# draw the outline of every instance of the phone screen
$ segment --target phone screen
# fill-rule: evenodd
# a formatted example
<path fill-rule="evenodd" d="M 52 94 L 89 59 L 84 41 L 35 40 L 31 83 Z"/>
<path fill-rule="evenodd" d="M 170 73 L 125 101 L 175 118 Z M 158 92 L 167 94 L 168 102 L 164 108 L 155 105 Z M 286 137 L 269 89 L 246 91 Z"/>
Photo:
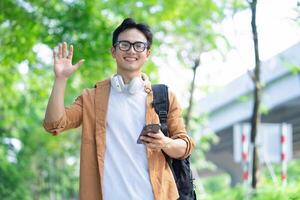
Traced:
<path fill-rule="evenodd" d="M 150 132 L 157 133 L 158 133 L 160 129 L 160 124 L 151 124 L 144 126 L 144 127 L 141 133 L 140 134 L 140 135 L 137 141 L 138 144 L 142 144 L 142 141 L 140 139 L 141 136 L 146 135 L 148 135 L 146 134 Z"/>

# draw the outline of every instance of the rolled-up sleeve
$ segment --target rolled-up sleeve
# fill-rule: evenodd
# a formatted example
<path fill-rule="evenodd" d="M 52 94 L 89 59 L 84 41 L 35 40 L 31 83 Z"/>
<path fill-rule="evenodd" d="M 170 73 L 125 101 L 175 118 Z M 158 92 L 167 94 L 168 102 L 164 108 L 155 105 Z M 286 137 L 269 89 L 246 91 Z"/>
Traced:
<path fill-rule="evenodd" d="M 185 127 L 184 120 L 183 120 L 181 108 L 174 93 L 173 92 L 169 92 L 169 102 L 170 102 L 168 115 L 167 122 L 169 134 L 172 139 L 181 139 L 185 141 L 187 145 L 185 153 L 180 159 L 184 159 L 188 157 L 192 152 L 195 146 L 195 142 L 194 141 L 187 133 Z"/>
<path fill-rule="evenodd" d="M 65 107 L 63 116 L 59 119 L 56 121 L 50 122 L 46 122 L 44 118 L 43 122 L 43 126 L 47 132 L 48 131 L 54 135 L 60 134 L 59 133 L 72 128 L 76 128 L 80 126 L 82 122 L 82 114 L 83 106 L 82 108 L 83 102 L 83 98 L 80 94 L 70 106 L 66 107 Z"/>

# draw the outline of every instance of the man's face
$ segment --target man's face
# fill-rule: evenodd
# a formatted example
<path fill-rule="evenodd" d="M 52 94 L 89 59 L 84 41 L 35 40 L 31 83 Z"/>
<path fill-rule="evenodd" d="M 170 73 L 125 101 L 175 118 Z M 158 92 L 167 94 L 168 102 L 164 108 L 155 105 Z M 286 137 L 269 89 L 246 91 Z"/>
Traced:
<path fill-rule="evenodd" d="M 124 50 L 120 50 L 119 45 L 115 45 L 117 46 L 111 48 L 112 55 L 115 59 L 117 63 L 118 71 L 125 72 L 139 72 L 144 63 L 146 62 L 150 54 L 150 49 L 149 51 L 146 47 L 145 50 L 141 52 L 137 52 L 132 45 L 131 45 L 129 50 L 125 51 Z M 144 34 L 138 30 L 134 28 L 130 29 L 128 29 L 120 33 L 118 37 L 117 42 L 120 41 L 127 41 L 131 43 L 140 42 L 147 43 L 147 40 Z"/>

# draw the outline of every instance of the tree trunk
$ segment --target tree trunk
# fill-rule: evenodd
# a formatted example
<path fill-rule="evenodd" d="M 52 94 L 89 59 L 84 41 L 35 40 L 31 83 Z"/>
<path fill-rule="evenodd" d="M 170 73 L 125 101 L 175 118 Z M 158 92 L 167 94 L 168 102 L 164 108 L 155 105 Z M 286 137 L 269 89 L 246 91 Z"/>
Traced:
<path fill-rule="evenodd" d="M 252 171 L 252 176 L 251 185 L 254 190 L 257 187 L 258 177 L 259 158 L 258 157 L 256 144 L 255 143 L 258 129 L 260 122 L 260 115 L 259 111 L 261 99 L 261 94 L 260 73 L 260 61 L 259 54 L 258 41 L 258 37 L 256 23 L 256 8 L 257 0 L 253 0 L 250 4 L 252 16 L 251 25 L 252 29 L 254 46 L 255 56 L 255 64 L 254 75 L 253 80 L 255 88 L 254 89 L 254 101 L 253 112 L 251 122 L 251 142 L 253 146 L 253 150 Z"/>
<path fill-rule="evenodd" d="M 186 114 L 185 117 L 186 130 L 189 131 L 190 127 L 190 123 L 189 125 L 192 116 L 192 112 L 190 111 L 192 111 L 193 103 L 193 97 L 195 84 L 196 72 L 200 62 L 200 59 L 195 59 L 194 61 L 193 74 L 193 78 L 191 83 L 190 96 L 188 109 Z"/>

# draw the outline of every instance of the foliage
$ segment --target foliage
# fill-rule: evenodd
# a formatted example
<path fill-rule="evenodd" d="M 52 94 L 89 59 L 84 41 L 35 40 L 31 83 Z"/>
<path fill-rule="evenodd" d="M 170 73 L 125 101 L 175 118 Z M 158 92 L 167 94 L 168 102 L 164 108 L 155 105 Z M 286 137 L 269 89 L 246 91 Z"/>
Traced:
<path fill-rule="evenodd" d="M 215 168 L 213 164 L 205 160 L 205 153 L 209 150 L 211 145 L 214 144 L 218 143 L 218 138 L 214 133 L 209 130 L 205 130 L 205 128 L 207 121 L 207 117 L 208 116 L 204 115 L 196 117 L 194 116 L 191 121 L 191 135 L 193 135 L 193 137 L 196 143 L 196 147 L 191 157 L 191 161 L 192 161 L 194 167 L 197 171 L 205 169 L 213 169 Z M 199 129 L 199 124 L 200 126 L 202 131 L 200 134 Z"/>
<path fill-rule="evenodd" d="M 111 34 L 114 28 L 126 17 L 131 16 L 137 20 L 149 23 L 153 30 L 155 37 L 152 53 L 157 56 L 163 56 L 167 54 L 160 49 L 163 44 L 180 52 L 182 48 L 187 53 L 195 50 L 190 41 L 198 41 L 196 47 L 212 46 L 216 47 L 214 38 L 216 34 L 213 29 L 213 24 L 221 20 L 224 16 L 223 11 L 224 3 L 218 4 L 211 0 L 199 1 L 160 1 L 156 0 L 142 1 L 115 1 L 83 0 L 67 1 L 53 0 L 49 1 L 35 0 L 1 0 L 0 5 L 0 84 L 1 88 L 0 96 L 0 196 L 6 199 L 70 199 L 78 197 L 78 182 L 80 138 L 79 130 L 72 130 L 58 137 L 53 137 L 45 133 L 42 127 L 42 121 L 53 82 L 52 62 L 46 62 L 45 57 L 50 58 L 51 54 L 43 55 L 63 41 L 74 45 L 74 63 L 83 58 L 87 61 L 68 81 L 65 97 L 65 105 L 70 104 L 84 87 L 93 87 L 96 81 L 110 76 L 115 70 L 114 62 L 110 55 L 111 39 Z M 143 70 L 157 80 L 157 66 L 150 60 Z M 9 146 L 3 141 L 14 138 L 21 142 L 21 147 L 19 151 L 15 151 L 16 145 Z M 13 156 L 16 162 L 8 161 L 9 151 L 15 152 Z M 199 38 L 199 33 L 204 34 L 203 38 Z"/>
<path fill-rule="evenodd" d="M 53 0 L 49 1 L 35 0 L 0 0 L 0 7 L 0 118 L 0 197 L 7 200 L 24 199 L 78 199 L 78 184 L 80 137 L 80 129 L 72 130 L 65 134 L 55 137 L 46 134 L 42 127 L 42 121 L 53 82 L 52 62 L 47 62 L 44 58 L 52 55 L 41 56 L 43 48 L 48 51 L 64 41 L 74 45 L 74 63 L 83 57 L 86 61 L 79 70 L 68 82 L 65 97 L 65 105 L 70 104 L 84 87 L 93 87 L 96 81 L 110 76 L 115 70 L 114 62 L 110 55 L 111 39 L 111 34 L 113 30 L 124 18 L 129 16 L 148 23 L 154 32 L 154 45 L 152 50 L 153 56 L 165 56 L 169 53 L 164 49 L 171 49 L 176 51 L 179 60 L 186 66 L 202 52 L 218 49 L 220 42 L 228 48 L 230 46 L 214 25 L 223 19 L 226 15 L 230 15 L 245 7 L 245 2 L 238 0 L 223 1 L 203 0 L 199 1 L 165 0 L 129 1 L 103 0 Z M 193 165 L 198 169 L 209 166 L 205 161 L 204 152 L 209 149 L 209 144 L 217 141 L 216 136 L 209 131 L 206 135 L 199 137 L 199 124 L 205 128 L 206 116 L 192 118 L 192 134 L 197 143 L 197 148 L 192 158 Z M 222 182 L 222 176 L 203 184 L 207 189 L 208 199 L 242 199 L 243 194 L 242 187 L 231 189 L 225 187 L 226 180 Z M 151 59 L 143 70 L 153 79 L 157 81 L 157 67 Z M 300 191 L 295 188 L 300 188 L 295 179 L 289 188 L 288 193 L 290 197 L 296 199 Z M 17 139 L 22 143 L 19 151 L 15 145 L 7 144 L 4 140 L 13 138 Z M 257 198 L 263 195 L 267 196 L 272 194 L 271 189 L 259 190 Z M 299 169 L 295 167 L 289 171 L 294 174 L 299 174 Z M 9 161 L 8 156 L 13 156 L 16 162 Z"/>
<path fill-rule="evenodd" d="M 247 190 L 245 186 L 239 185 L 231 189 L 226 182 L 228 182 L 228 176 L 224 175 L 212 177 L 207 178 L 201 181 L 204 186 L 205 190 L 202 194 L 198 191 L 198 196 L 204 196 L 203 199 L 208 200 L 238 200 L 247 199 L 246 195 L 248 194 L 251 200 L 296 200 L 300 199 L 300 178 L 298 175 L 300 171 L 300 160 L 294 160 L 289 163 L 288 168 L 288 184 L 285 186 L 280 183 L 280 175 L 281 165 L 274 165 L 274 170 L 277 177 L 278 183 L 274 183 L 269 175 L 269 173 L 266 168 L 263 169 L 262 174 L 257 190 L 252 192 L 252 195 L 250 190 Z M 251 199 L 250 193 L 253 197 Z M 200 183 L 196 184 L 199 185 Z"/>

